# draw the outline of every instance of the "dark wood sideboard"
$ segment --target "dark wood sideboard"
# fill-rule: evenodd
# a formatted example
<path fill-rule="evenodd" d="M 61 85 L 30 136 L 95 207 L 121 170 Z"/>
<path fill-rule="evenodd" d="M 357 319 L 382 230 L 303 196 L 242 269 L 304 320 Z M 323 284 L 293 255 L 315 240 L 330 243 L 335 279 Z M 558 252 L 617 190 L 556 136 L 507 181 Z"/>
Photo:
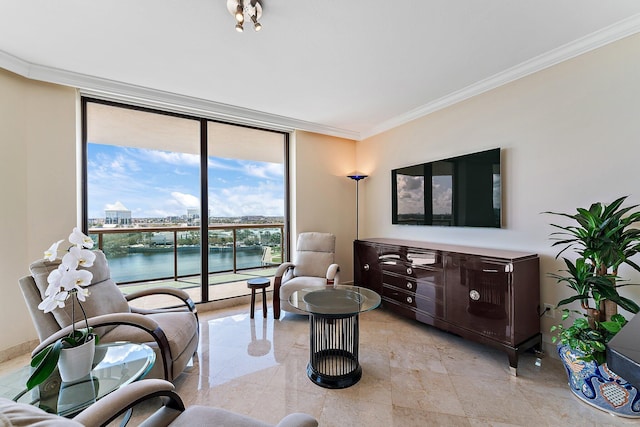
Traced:
<path fill-rule="evenodd" d="M 488 249 L 392 239 L 377 238 L 354 241 L 354 281 L 356 285 L 372 289 L 381 295 L 383 306 L 399 314 L 472 340 L 504 350 L 507 354 L 512 375 L 517 373 L 518 355 L 529 348 L 541 348 L 540 317 L 540 296 L 539 259 L 536 254 L 503 250 Z"/>

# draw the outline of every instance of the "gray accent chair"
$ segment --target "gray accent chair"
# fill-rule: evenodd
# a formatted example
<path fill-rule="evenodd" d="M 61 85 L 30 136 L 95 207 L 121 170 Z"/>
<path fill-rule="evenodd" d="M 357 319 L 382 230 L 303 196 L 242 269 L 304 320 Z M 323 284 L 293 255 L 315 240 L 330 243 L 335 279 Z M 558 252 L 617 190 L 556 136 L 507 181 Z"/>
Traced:
<path fill-rule="evenodd" d="M 110 272 L 106 258 L 102 251 L 95 251 L 96 257 L 93 266 L 87 269 L 93 273 L 92 283 L 88 288 L 91 294 L 82 305 L 87 315 L 89 324 L 100 337 L 100 343 L 123 341 L 149 344 L 156 353 L 156 361 L 147 378 L 160 378 L 172 381 L 186 368 L 197 350 L 199 339 L 199 329 L 196 306 L 187 293 L 179 289 L 163 287 L 156 287 L 124 295 L 110 276 Z M 47 278 L 50 272 L 59 266 L 60 261 L 39 260 L 31 264 L 30 269 L 31 275 L 19 279 L 20 287 L 41 343 L 31 354 L 34 354 L 52 342 L 68 334 L 72 327 L 71 303 L 48 314 L 37 308 L 42 300 L 48 285 Z M 167 295 L 175 299 L 176 307 L 153 310 L 140 309 L 130 305 L 132 300 L 151 295 Z M 84 320 L 76 310 L 76 327 L 85 328 Z"/>
<path fill-rule="evenodd" d="M 301 314 L 309 314 L 292 306 L 289 302 L 289 298 L 295 291 L 310 287 L 334 285 L 339 283 L 339 265 L 334 263 L 335 255 L 335 235 L 328 233 L 308 232 L 298 234 L 296 255 L 295 253 L 294 262 L 286 262 L 280 265 L 275 273 L 273 301 L 274 319 L 280 319 L 281 310 Z"/>
<path fill-rule="evenodd" d="M 90 406 L 71 419 L 48 413 L 37 407 L 0 397 L 0 426 L 50 426 L 54 427 L 81 426 L 90 427 L 105 426 L 116 420 L 126 419 L 128 411 L 140 403 L 152 398 L 160 398 L 163 405 L 139 425 L 145 427 L 178 426 L 200 426 L 204 425 L 234 427 L 268 427 L 272 425 L 246 416 L 215 407 L 193 405 L 186 408 L 171 382 L 155 379 L 149 379 L 132 383 L 111 393 Z M 318 427 L 318 421 L 309 415 L 295 412 L 283 418 L 275 427 Z"/>

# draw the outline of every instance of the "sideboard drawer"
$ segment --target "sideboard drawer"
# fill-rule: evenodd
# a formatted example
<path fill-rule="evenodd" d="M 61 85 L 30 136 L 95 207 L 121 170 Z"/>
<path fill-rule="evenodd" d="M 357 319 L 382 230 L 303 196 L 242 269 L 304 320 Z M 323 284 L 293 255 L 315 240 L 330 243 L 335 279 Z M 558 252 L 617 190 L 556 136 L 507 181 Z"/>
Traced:
<path fill-rule="evenodd" d="M 438 298 L 436 291 L 433 287 L 422 285 L 418 287 L 417 292 L 406 291 L 402 289 L 387 284 L 383 284 L 383 292 L 382 294 L 383 300 L 390 300 L 394 301 L 435 318 L 443 318 L 444 314 L 443 298 Z"/>

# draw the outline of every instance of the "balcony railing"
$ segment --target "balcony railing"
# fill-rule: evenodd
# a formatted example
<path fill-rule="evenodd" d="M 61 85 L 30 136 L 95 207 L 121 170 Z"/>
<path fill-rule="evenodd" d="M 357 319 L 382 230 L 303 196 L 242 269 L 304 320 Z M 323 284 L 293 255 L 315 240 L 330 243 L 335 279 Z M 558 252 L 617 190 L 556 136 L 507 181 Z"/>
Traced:
<path fill-rule="evenodd" d="M 112 277 L 119 284 L 135 283 L 159 280 L 173 280 L 200 275 L 201 265 L 200 226 L 169 226 L 167 227 L 93 228 L 89 229 L 89 234 L 106 256 L 109 261 Z M 282 262 L 284 224 L 217 224 L 208 226 L 208 254 L 209 274 L 230 272 L 235 274 L 239 271 L 277 265 Z"/>

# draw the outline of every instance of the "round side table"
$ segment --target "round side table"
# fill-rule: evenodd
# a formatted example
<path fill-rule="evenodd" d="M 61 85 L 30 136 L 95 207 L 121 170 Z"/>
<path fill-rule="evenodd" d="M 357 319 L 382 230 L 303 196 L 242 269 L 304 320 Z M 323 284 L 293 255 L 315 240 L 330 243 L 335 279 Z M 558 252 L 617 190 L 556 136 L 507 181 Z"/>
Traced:
<path fill-rule="evenodd" d="M 255 304 L 256 290 L 262 289 L 262 294 L 263 316 L 265 319 L 267 316 L 266 289 L 270 286 L 271 283 L 269 278 L 261 277 L 247 280 L 247 286 L 251 291 L 251 301 L 250 318 L 254 319 L 254 308 Z"/>

